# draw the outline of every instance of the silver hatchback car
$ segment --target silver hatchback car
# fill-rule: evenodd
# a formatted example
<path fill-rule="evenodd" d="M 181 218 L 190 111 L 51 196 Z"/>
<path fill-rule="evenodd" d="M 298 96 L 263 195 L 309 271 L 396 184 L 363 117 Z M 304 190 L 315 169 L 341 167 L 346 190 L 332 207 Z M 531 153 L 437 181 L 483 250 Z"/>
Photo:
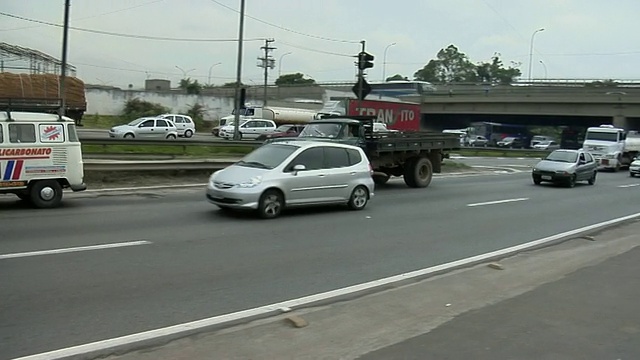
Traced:
<path fill-rule="evenodd" d="M 240 161 L 211 175 L 206 192 L 206 199 L 222 209 L 243 209 L 256 210 L 261 218 L 274 218 L 279 216 L 284 208 L 315 205 L 344 204 L 354 210 L 363 210 L 374 193 L 374 185 L 371 166 L 363 150 L 358 147 L 343 144 L 305 140 L 291 140 L 263 145 L 247 155 Z"/>

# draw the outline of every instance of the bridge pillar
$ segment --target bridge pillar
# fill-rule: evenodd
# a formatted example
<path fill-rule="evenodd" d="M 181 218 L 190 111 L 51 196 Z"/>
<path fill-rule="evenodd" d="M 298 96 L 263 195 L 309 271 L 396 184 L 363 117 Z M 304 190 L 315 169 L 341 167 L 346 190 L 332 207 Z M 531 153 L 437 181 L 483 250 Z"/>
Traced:
<path fill-rule="evenodd" d="M 623 115 L 617 115 L 613 116 L 613 124 L 616 128 L 617 127 L 625 129 L 629 129 L 630 123 L 628 119 Z"/>

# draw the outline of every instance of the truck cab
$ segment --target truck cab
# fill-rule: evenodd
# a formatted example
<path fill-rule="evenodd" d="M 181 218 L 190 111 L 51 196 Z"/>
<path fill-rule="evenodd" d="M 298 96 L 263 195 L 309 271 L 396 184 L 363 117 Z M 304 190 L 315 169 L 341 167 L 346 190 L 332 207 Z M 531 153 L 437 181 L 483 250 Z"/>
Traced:
<path fill-rule="evenodd" d="M 583 149 L 590 152 L 594 157 L 598 163 L 600 169 L 610 169 L 616 171 L 624 166 L 628 166 L 637 154 L 638 150 L 633 138 L 628 145 L 627 140 L 627 132 L 621 128 L 617 128 L 612 125 L 605 124 L 598 127 L 588 127 L 583 145 Z"/>
<path fill-rule="evenodd" d="M 82 191 L 87 188 L 84 182 L 84 177 L 81 145 L 76 132 L 76 125 L 74 120 L 68 117 L 47 113 L 21 112 L 14 112 L 4 109 L 0 114 L 0 194 L 13 194 L 37 208 L 53 208 L 60 205 L 63 194 L 63 189 L 69 189 L 73 191 Z"/>

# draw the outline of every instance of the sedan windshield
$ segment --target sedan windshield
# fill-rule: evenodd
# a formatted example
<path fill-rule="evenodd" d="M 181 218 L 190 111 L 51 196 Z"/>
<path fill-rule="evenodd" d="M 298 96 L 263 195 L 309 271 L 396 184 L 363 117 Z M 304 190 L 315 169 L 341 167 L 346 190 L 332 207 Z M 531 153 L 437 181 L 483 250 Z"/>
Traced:
<path fill-rule="evenodd" d="M 278 166 L 294 152 L 299 148 L 298 146 L 282 144 L 268 144 L 262 146 L 245 156 L 243 159 L 235 164 L 238 165 L 248 167 L 254 167 L 268 169 L 272 169 Z"/>
<path fill-rule="evenodd" d="M 574 152 L 562 151 L 555 151 L 553 152 L 547 156 L 545 160 L 558 162 L 575 163 L 577 159 L 578 155 L 578 154 Z"/>

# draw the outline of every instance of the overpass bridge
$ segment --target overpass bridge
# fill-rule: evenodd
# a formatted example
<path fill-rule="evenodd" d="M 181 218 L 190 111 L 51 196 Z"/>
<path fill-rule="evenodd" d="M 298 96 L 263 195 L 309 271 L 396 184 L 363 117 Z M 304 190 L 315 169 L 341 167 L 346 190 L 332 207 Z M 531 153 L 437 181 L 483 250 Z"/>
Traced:
<path fill-rule="evenodd" d="M 405 96 L 403 100 L 422 104 L 423 127 L 437 129 L 464 127 L 474 121 L 488 121 L 539 126 L 570 126 L 583 127 L 610 124 L 628 129 L 640 130 L 640 83 L 620 83 L 613 85 L 591 85 L 582 83 L 545 83 L 538 82 L 529 84 L 489 86 L 481 85 L 438 85 L 435 92 L 419 96 Z M 350 92 L 350 86 L 325 86 L 325 89 Z"/>

